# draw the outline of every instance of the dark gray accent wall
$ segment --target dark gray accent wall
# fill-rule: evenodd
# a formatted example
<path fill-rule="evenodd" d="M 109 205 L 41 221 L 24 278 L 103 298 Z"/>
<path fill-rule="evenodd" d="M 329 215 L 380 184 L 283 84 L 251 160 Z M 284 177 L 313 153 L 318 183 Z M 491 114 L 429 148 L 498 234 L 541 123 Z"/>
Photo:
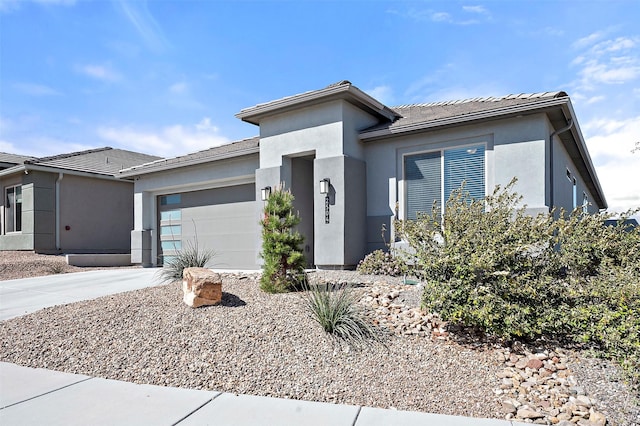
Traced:
<path fill-rule="evenodd" d="M 299 215 L 301 220 L 296 229 L 304 238 L 304 242 L 302 246 L 307 263 L 307 267 L 312 267 L 314 264 L 314 193 L 313 170 L 313 158 L 300 157 L 302 158 L 291 158 L 291 165 L 292 174 L 291 185 L 291 191 L 295 198 L 293 205 L 295 210 Z"/>

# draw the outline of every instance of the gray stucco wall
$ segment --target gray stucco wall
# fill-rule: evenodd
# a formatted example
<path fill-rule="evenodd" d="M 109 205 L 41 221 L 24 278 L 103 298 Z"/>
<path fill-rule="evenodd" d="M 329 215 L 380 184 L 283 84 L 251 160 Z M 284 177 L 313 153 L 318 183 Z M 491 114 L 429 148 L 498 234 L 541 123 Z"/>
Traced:
<path fill-rule="evenodd" d="M 531 212 L 548 209 L 545 205 L 545 141 L 548 137 L 546 117 L 542 114 L 513 119 L 498 120 L 476 125 L 462 126 L 446 130 L 433 131 L 367 143 L 365 151 L 367 182 L 367 251 L 384 247 L 380 231 L 383 223 L 389 227 L 397 206 L 399 217 L 404 217 L 405 202 L 403 174 L 403 156 L 413 153 L 445 149 L 457 146 L 480 144 L 485 144 L 485 180 L 487 193 L 491 192 L 496 185 L 506 186 L 515 175 L 519 180 L 514 190 L 523 196 L 523 203 L 527 205 Z"/>
<path fill-rule="evenodd" d="M 365 149 L 359 138 L 359 131 L 378 123 L 376 118 L 343 100 L 337 100 L 264 118 L 260 123 L 260 169 L 256 173 L 256 187 L 274 186 L 283 181 L 287 188 L 292 188 L 303 222 L 300 229 L 305 235 L 308 242 L 314 241 L 306 253 L 309 263 L 321 268 L 354 267 L 366 252 L 366 173 L 364 161 Z M 319 193 L 319 180 L 330 178 L 332 189 L 330 196 L 330 223 L 325 223 L 325 196 Z M 313 169 L 300 166 L 301 162 L 313 157 Z"/>
<path fill-rule="evenodd" d="M 572 179 L 576 179 L 576 207 L 581 208 L 583 200 L 583 194 L 587 195 L 590 204 L 586 209 L 591 213 L 596 213 L 599 209 L 593 204 L 594 200 L 593 196 L 585 184 L 584 177 L 580 175 L 578 170 L 574 162 L 564 147 L 558 135 L 553 139 L 553 174 L 554 178 L 553 199 L 553 203 L 556 208 L 556 214 L 559 214 L 561 208 L 566 212 L 571 212 L 574 207 L 574 185 Z M 569 172 L 570 177 L 566 173 Z"/>
<path fill-rule="evenodd" d="M 129 253 L 131 245 L 130 232 L 133 226 L 133 184 L 128 181 L 119 181 L 99 179 L 70 175 L 65 175 L 60 183 L 60 249 L 65 252 L 90 253 Z"/>

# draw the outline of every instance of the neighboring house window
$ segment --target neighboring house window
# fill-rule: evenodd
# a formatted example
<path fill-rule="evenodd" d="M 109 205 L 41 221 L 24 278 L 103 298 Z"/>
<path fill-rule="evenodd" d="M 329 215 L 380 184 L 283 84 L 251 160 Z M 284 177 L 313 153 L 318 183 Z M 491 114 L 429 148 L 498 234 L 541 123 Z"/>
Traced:
<path fill-rule="evenodd" d="M 441 209 L 453 190 L 460 188 L 464 181 L 466 190 L 472 199 L 482 199 L 485 195 L 485 145 L 476 145 L 450 149 L 448 150 L 423 153 L 405 156 L 404 161 L 406 189 L 407 219 L 416 219 L 419 212 L 431 214 L 434 203 Z"/>
<path fill-rule="evenodd" d="M 22 189 L 20 185 L 16 186 L 6 188 L 5 215 L 5 233 L 12 232 L 20 232 L 22 228 L 21 218 L 22 220 Z"/>
<path fill-rule="evenodd" d="M 584 191 L 583 193 L 582 210 L 584 214 L 588 213 L 588 210 L 589 200 L 587 195 Z"/>

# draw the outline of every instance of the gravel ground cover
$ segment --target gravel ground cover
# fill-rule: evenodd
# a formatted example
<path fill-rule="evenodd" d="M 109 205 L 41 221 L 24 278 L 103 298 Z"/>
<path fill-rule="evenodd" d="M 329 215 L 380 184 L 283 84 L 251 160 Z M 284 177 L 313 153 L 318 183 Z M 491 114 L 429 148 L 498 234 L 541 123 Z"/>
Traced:
<path fill-rule="evenodd" d="M 57 274 L 95 270 L 104 268 L 90 267 L 83 267 L 71 266 L 66 263 L 66 259 L 64 255 L 50 255 L 36 254 L 31 251 L 0 251 L 0 281 Z M 133 268 L 133 266 L 126 268 Z"/>
<path fill-rule="evenodd" d="M 221 305 L 192 309 L 183 304 L 180 284 L 164 285 L 46 309 L 0 323 L 0 360 L 17 364 L 140 383 L 309 400 L 479 417 L 505 418 L 501 395 L 497 394 L 504 370 L 505 350 L 486 344 L 460 344 L 454 338 L 434 339 L 426 335 L 387 333 L 387 348 L 377 345 L 358 352 L 336 345 L 306 313 L 304 293 L 270 295 L 258 290 L 258 275 L 223 274 L 223 300 Z M 576 352 L 568 365 L 578 381 L 576 386 L 596 402 L 597 410 L 607 416 L 608 424 L 640 425 L 640 411 L 637 402 L 618 378 L 615 366 L 605 361 L 592 359 Z M 325 271 L 310 274 L 311 283 L 328 282 L 359 284 L 356 290 L 366 295 L 370 288 L 398 288 L 401 279 L 362 275 L 347 271 Z M 406 286 L 394 301 L 415 307 L 419 302 L 420 289 L 415 286 Z M 548 419 L 537 419 L 539 423 L 550 423 Z"/>

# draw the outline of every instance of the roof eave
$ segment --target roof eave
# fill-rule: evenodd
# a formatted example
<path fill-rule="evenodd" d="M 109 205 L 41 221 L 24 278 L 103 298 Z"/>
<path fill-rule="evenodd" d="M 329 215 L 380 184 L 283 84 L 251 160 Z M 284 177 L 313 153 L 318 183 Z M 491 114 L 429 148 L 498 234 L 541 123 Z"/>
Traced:
<path fill-rule="evenodd" d="M 25 164 L 0 171 L 0 177 L 18 173 L 27 173 L 31 171 L 38 171 L 52 173 L 60 173 L 78 176 L 96 178 L 106 180 L 110 180 L 121 181 L 122 179 L 115 175 L 106 173 L 91 172 L 60 167 L 56 167 L 33 164 Z"/>
<path fill-rule="evenodd" d="M 585 166 L 587 172 L 592 183 L 591 191 L 593 196 L 597 197 L 597 204 L 599 209 L 605 209 L 609 207 L 605 197 L 604 192 L 597 176 L 593 163 L 577 120 L 576 115 L 570 100 L 562 107 L 572 119 L 574 123 L 570 131 L 574 140 L 582 161 Z"/>
<path fill-rule="evenodd" d="M 25 171 L 25 166 L 23 165 L 18 165 L 2 170 L 0 170 L 0 177 L 7 176 Z"/>
<path fill-rule="evenodd" d="M 564 105 L 570 100 L 567 96 L 562 98 L 555 98 L 537 102 L 533 104 L 529 103 L 500 108 L 492 110 L 484 111 L 439 119 L 425 122 L 410 124 L 393 128 L 387 128 L 360 132 L 360 139 L 364 142 L 366 142 L 393 137 L 403 134 L 409 134 L 426 130 L 442 127 L 465 125 L 477 121 L 506 118 L 512 116 L 542 112 L 543 110 Z"/>
<path fill-rule="evenodd" d="M 581 132 L 569 96 L 563 96 L 533 103 L 524 104 L 464 115 L 391 128 L 360 132 L 360 140 L 365 143 L 439 128 L 465 125 L 484 120 L 492 120 L 512 117 L 520 115 L 548 112 L 559 108 L 563 110 L 567 118 L 572 118 L 574 125 L 571 130 L 572 137 L 590 181 L 591 185 L 587 184 L 596 200 L 597 206 L 601 209 L 607 209 L 607 203 L 593 164 L 587 149 L 585 141 Z"/>
<path fill-rule="evenodd" d="M 243 109 L 238 113 L 235 116 L 243 121 L 258 125 L 263 118 L 273 115 L 332 100 L 343 99 L 357 106 L 370 113 L 386 120 L 391 121 L 398 117 L 397 113 L 353 85 L 347 84 L 343 85 L 332 86 L 322 89 L 304 93 Z"/>
<path fill-rule="evenodd" d="M 147 163 L 146 169 L 144 164 L 121 170 L 118 175 L 123 178 L 132 177 L 186 167 L 217 161 L 239 157 L 259 153 L 260 149 L 258 145 L 255 147 L 247 148 L 231 152 L 220 154 L 213 156 L 196 158 L 177 163 L 167 163 L 165 162 L 171 159 L 164 159 L 151 163 Z"/>

